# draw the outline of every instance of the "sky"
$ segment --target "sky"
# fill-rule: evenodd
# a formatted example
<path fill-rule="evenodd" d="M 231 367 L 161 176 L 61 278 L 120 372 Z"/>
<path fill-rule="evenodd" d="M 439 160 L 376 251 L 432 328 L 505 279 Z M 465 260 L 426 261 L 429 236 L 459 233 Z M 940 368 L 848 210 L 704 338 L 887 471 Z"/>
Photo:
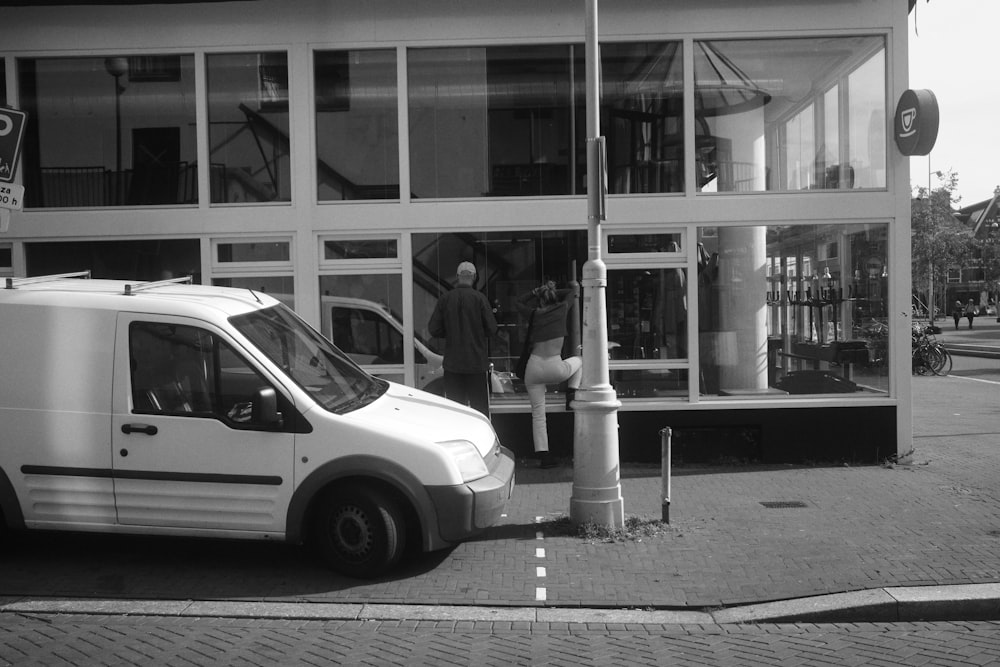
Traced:
<path fill-rule="evenodd" d="M 927 186 L 929 173 L 931 189 L 941 186 L 932 171 L 955 171 L 958 177 L 956 193 L 961 197 L 958 206 L 968 206 L 992 197 L 994 188 L 1000 184 L 1000 78 L 997 27 L 1000 23 L 1000 0 L 918 0 L 915 9 L 909 16 L 909 89 L 930 89 L 937 98 L 940 114 L 939 133 L 929 156 L 911 157 L 911 187 Z"/>

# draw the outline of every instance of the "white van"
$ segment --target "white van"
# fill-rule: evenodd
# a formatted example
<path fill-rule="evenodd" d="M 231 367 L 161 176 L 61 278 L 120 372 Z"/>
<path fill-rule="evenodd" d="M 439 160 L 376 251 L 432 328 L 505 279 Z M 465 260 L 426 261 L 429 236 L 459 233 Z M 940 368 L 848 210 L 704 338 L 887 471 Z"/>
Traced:
<path fill-rule="evenodd" d="M 501 446 L 489 420 L 474 410 L 421 391 L 372 377 L 273 297 L 248 290 L 184 284 L 178 280 L 143 283 L 85 279 L 68 275 L 8 280 L 0 295 L 0 509 L 4 526 L 18 528 L 266 539 L 314 543 L 330 566 L 351 576 L 375 576 L 397 563 L 407 545 L 427 551 L 446 547 L 482 531 L 498 519 L 513 490 L 515 464 L 510 451 Z"/>

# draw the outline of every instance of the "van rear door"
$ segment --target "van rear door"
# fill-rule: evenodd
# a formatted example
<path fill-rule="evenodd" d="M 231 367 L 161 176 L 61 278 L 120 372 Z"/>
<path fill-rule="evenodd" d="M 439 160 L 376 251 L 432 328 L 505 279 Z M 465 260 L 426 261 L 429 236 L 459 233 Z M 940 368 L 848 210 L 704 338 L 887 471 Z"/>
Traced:
<path fill-rule="evenodd" d="M 136 313 L 120 313 L 117 326 L 112 428 L 114 487 L 118 522 L 125 525 L 275 533 L 284 533 L 287 507 L 293 487 L 294 435 L 276 423 L 255 423 L 254 399 L 262 388 L 282 392 L 224 333 L 201 321 Z"/>

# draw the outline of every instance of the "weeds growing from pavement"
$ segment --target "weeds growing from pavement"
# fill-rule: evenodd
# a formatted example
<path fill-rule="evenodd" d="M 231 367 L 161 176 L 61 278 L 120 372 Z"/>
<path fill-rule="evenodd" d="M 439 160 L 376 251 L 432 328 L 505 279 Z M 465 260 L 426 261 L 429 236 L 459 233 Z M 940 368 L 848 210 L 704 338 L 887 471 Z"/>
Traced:
<path fill-rule="evenodd" d="M 661 536 L 671 533 L 670 525 L 656 519 L 646 519 L 634 516 L 627 516 L 622 529 L 616 529 L 590 522 L 575 525 L 565 516 L 552 522 L 552 534 L 578 537 L 593 542 L 614 543 L 618 542 L 641 541 L 645 538 Z"/>

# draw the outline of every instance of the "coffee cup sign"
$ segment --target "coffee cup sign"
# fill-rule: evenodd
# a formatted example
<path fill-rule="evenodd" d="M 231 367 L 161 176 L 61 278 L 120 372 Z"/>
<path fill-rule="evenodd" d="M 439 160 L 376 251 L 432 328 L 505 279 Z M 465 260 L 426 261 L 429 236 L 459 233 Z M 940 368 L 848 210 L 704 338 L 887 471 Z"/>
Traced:
<path fill-rule="evenodd" d="M 931 90 L 922 89 L 920 90 L 907 90 L 901 95 L 895 111 L 894 124 L 895 141 L 901 153 L 908 156 L 929 154 L 934 145 L 938 133 L 939 119 L 939 111 L 936 97 Z"/>

